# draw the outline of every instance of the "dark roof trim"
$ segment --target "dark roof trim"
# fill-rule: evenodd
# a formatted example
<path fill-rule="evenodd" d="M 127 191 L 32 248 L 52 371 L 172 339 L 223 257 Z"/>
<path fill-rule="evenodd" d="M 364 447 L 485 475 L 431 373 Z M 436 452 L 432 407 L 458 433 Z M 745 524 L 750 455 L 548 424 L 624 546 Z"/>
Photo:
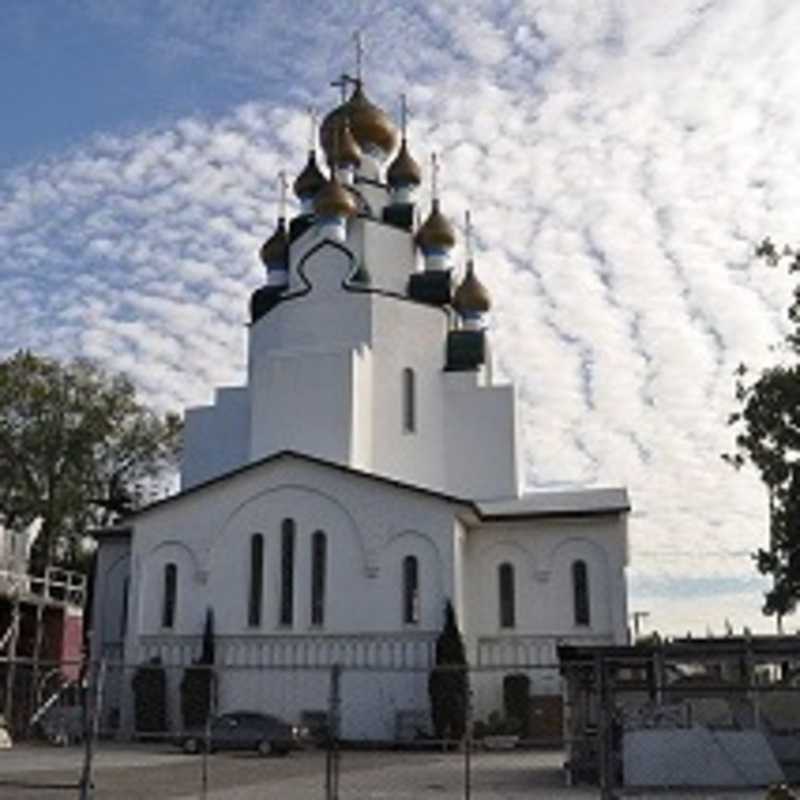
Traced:
<path fill-rule="evenodd" d="M 467 506 L 479 516 L 478 510 L 473 502 L 456 496 L 357 469 L 316 456 L 288 450 L 283 450 L 237 468 L 224 474 L 198 484 L 178 493 L 154 502 L 134 512 L 124 519 L 130 520 L 151 510 L 176 501 L 215 485 L 223 483 L 240 475 L 284 458 L 293 458 L 336 470 L 343 473 L 353 475 L 460 505 Z"/>
<path fill-rule="evenodd" d="M 629 504 L 624 506 L 576 510 L 555 510 L 527 511 L 518 513 L 498 514 L 480 514 L 481 522 L 495 522 L 521 520 L 537 518 L 560 519 L 570 519 L 614 515 L 630 512 L 631 508 Z"/>

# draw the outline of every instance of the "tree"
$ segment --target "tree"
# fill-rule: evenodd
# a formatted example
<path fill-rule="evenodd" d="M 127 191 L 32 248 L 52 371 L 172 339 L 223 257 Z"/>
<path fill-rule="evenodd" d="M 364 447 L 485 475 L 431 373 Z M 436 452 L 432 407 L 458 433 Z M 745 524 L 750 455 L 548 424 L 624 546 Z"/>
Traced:
<path fill-rule="evenodd" d="M 797 285 L 788 312 L 791 328 L 784 340 L 784 362 L 762 370 L 752 381 L 746 365 L 739 365 L 734 395 L 741 409 L 730 416 L 729 423 L 737 429 L 734 453 L 722 457 L 738 469 L 747 464 L 754 466 L 767 489 L 769 498 L 770 538 L 768 547 L 759 549 L 754 555 L 759 572 L 773 577 L 772 587 L 765 595 L 764 614 L 781 617 L 794 610 L 800 597 L 800 285 Z M 800 252 L 787 247 L 779 250 L 768 238 L 756 248 L 756 255 L 772 267 L 786 262 L 790 273 L 800 272 Z"/>
<path fill-rule="evenodd" d="M 63 362 L 22 350 L 0 363 L 0 524 L 10 529 L 23 529 L 37 522 L 40 527 L 31 552 L 32 571 L 39 573 L 52 564 L 79 567 L 82 540 L 90 529 L 110 525 L 162 491 L 164 477 L 176 464 L 181 438 L 181 421 L 175 413 L 161 416 L 138 400 L 131 379 L 120 373 L 109 373 L 86 358 Z"/>
<path fill-rule="evenodd" d="M 445 608 L 445 620 L 443 629 L 437 640 L 435 650 L 435 666 L 430 674 L 428 688 L 431 707 L 431 716 L 436 737 L 440 739 L 449 738 L 459 740 L 464 736 L 466 728 L 469 686 L 465 646 L 457 625 L 455 614 L 452 604 L 448 602 Z"/>
<path fill-rule="evenodd" d="M 215 678 L 213 669 L 215 660 L 214 625 L 213 609 L 207 608 L 200 658 L 193 664 L 185 668 L 180 686 L 181 706 L 184 729 L 199 729 L 205 725 L 211 712 L 213 704 Z"/>

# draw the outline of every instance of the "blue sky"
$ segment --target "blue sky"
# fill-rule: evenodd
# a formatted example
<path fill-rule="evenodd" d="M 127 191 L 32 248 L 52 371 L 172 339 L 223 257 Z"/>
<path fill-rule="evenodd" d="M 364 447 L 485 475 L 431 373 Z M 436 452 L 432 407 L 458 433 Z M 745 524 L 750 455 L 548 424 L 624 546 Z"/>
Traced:
<path fill-rule="evenodd" d="M 792 286 L 788 276 L 752 263 L 753 243 L 765 235 L 794 243 L 799 196 L 800 126 L 795 109 L 800 80 L 800 7 L 792 0 L 681 0 L 644 4 L 635 0 L 483 0 L 311 2 L 190 0 L 4 0 L 0 40 L 0 340 L 3 353 L 25 346 L 62 356 L 84 354 L 130 372 L 151 403 L 172 408 L 207 402 L 214 386 L 243 380 L 247 296 L 262 279 L 256 252 L 276 218 L 276 172 L 301 168 L 308 138 L 307 105 L 327 110 L 336 100 L 329 80 L 354 67 L 352 32 L 364 30 L 367 91 L 394 115 L 402 92 L 409 94 L 411 149 L 423 164 L 433 149 L 441 153 L 443 203 L 455 221 L 469 205 L 476 225 L 478 270 L 494 295 L 493 336 L 499 371 L 517 382 L 526 441 L 525 468 L 529 486 L 625 483 L 631 490 L 631 609 L 650 611 L 649 623 L 672 632 L 722 630 L 724 622 L 767 629 L 759 613 L 761 584 L 748 555 L 766 539 L 764 494 L 753 475 L 733 473 L 718 458 L 731 445 L 732 371 L 741 360 L 758 367 L 774 359 Z"/>

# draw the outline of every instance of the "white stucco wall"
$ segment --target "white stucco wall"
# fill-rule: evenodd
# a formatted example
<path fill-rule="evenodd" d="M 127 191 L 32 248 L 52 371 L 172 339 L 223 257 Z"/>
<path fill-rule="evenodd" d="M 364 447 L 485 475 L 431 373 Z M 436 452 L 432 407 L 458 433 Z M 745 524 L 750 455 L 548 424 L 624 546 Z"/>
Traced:
<path fill-rule="evenodd" d="M 253 633 L 309 633 L 309 557 L 311 533 L 319 529 L 327 533 L 329 544 L 325 632 L 352 633 L 396 631 L 402 629 L 399 563 L 408 554 L 418 555 L 421 567 L 422 615 L 418 630 L 438 631 L 444 598 L 452 596 L 454 587 L 452 556 L 453 514 L 451 503 L 289 457 L 263 465 L 178 500 L 158 506 L 137 518 L 133 557 L 138 566 L 131 599 L 136 609 L 136 630 L 146 635 L 159 633 L 164 565 L 171 561 L 179 566 L 178 608 L 174 633 L 180 635 L 200 635 L 207 604 L 214 607 L 218 635 L 247 635 Z M 278 624 L 277 605 L 280 568 L 280 527 L 284 518 L 296 520 L 295 624 L 289 632 Z M 260 632 L 247 626 L 248 557 L 250 536 L 257 531 L 265 535 L 266 562 L 264 614 Z M 191 602 L 184 600 L 184 591 L 191 594 Z"/>
<path fill-rule="evenodd" d="M 181 487 L 185 489 L 237 468 L 249 460 L 250 444 L 250 412 L 249 393 L 247 387 L 224 387 L 216 390 L 214 405 L 187 409 L 185 416 L 184 439 L 181 466 Z"/>
<path fill-rule="evenodd" d="M 467 616 L 473 645 L 482 637 L 555 635 L 562 637 L 605 637 L 609 642 L 624 643 L 627 638 L 624 571 L 626 562 L 626 518 L 624 513 L 581 517 L 550 518 L 488 523 L 470 528 L 466 541 L 465 559 L 468 584 L 483 587 L 480 593 L 467 593 Z M 498 568 L 504 561 L 514 566 L 516 590 L 516 623 L 514 629 L 500 628 Z M 589 626 L 575 624 L 571 564 L 582 559 L 588 568 L 590 603 L 590 622 Z"/>
<path fill-rule="evenodd" d="M 517 451 L 517 433 L 514 390 L 512 385 L 480 386 L 477 373 L 443 373 L 446 447 L 446 468 L 449 490 L 456 494 L 476 499 L 517 496 L 520 491 Z"/>
<path fill-rule="evenodd" d="M 92 615 L 92 655 L 95 660 L 105 655 L 107 647 L 120 647 L 115 657 L 122 658 L 123 631 L 130 628 L 130 617 L 124 625 L 122 619 L 125 605 L 124 596 L 127 581 L 131 571 L 131 541 L 128 536 L 103 537 L 99 543 L 95 567 Z"/>

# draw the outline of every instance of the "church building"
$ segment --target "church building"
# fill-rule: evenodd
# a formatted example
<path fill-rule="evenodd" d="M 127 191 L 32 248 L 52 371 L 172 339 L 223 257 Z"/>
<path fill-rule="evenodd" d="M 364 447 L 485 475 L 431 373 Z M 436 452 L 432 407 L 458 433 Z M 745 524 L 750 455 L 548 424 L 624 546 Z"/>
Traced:
<path fill-rule="evenodd" d="M 447 601 L 452 603 L 473 669 L 477 717 L 501 708 L 502 675 L 529 667 L 533 693 L 559 695 L 558 670 L 535 670 L 536 665 L 556 665 L 559 644 L 619 644 L 627 642 L 626 576 L 628 495 L 624 487 L 526 492 L 520 462 L 522 447 L 513 385 L 496 381 L 492 369 L 490 296 L 473 257 L 469 218 L 464 226 L 466 258 L 463 266 L 450 259 L 457 233 L 433 179 L 431 208 L 420 209 L 414 198 L 422 177 L 404 130 L 368 99 L 361 78 L 343 77 L 351 95 L 325 117 L 318 132 L 326 167 L 319 166 L 315 146 L 293 185 L 300 209 L 288 215 L 284 201 L 276 229 L 260 250 L 267 280 L 251 297 L 246 385 L 216 389 L 213 404 L 186 410 L 180 492 L 138 511 L 100 539 L 94 593 L 94 658 L 139 665 L 157 656 L 166 667 L 188 665 L 200 655 L 207 609 L 213 610 L 219 710 L 271 711 L 293 721 L 328 705 L 328 673 L 333 664 L 342 665 L 342 734 L 348 738 L 390 739 L 397 733 L 399 715 L 427 711 L 427 678 Z M 180 727 L 177 699 L 180 672 L 168 671 L 172 726 Z"/>

